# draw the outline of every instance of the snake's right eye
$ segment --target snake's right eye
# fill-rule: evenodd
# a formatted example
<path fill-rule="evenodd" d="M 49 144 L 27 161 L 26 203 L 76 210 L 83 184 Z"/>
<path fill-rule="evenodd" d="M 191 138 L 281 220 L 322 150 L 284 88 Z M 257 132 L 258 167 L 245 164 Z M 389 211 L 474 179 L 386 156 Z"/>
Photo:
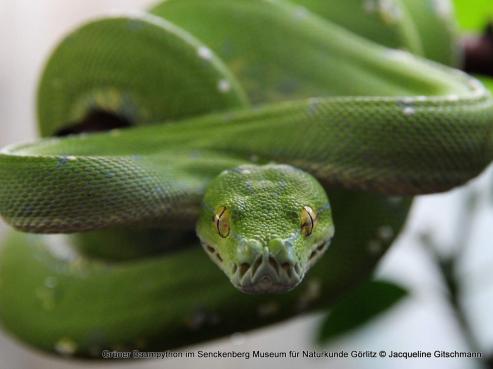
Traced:
<path fill-rule="evenodd" d="M 223 238 L 229 237 L 228 236 L 230 232 L 230 211 L 225 207 L 220 207 L 216 212 L 213 218 L 213 221 L 215 225 L 217 231 L 219 235 Z"/>
<path fill-rule="evenodd" d="M 317 219 L 315 211 L 310 207 L 308 206 L 304 206 L 301 211 L 301 231 L 304 236 L 307 237 L 312 234 L 314 228 L 316 224 Z"/>

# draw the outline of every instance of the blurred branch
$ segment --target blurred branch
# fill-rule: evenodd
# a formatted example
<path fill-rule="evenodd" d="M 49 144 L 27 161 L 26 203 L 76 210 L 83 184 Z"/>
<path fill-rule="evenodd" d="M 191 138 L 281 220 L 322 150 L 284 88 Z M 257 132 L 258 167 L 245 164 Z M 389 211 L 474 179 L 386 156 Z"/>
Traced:
<path fill-rule="evenodd" d="M 471 325 L 468 320 L 467 314 L 462 303 L 463 293 L 463 286 L 459 277 L 459 271 L 460 263 L 470 241 L 479 201 L 479 193 L 474 190 L 470 190 L 466 194 L 459 213 L 458 223 L 456 228 L 457 232 L 452 254 L 444 256 L 437 250 L 441 249 L 434 239 L 432 234 L 428 232 L 420 235 L 421 242 L 431 254 L 434 261 L 443 278 L 447 293 L 447 300 L 456 320 L 462 331 L 471 351 L 478 352 L 482 352 L 480 344 Z M 493 369 L 493 356 L 488 356 L 482 361 L 488 369 Z"/>

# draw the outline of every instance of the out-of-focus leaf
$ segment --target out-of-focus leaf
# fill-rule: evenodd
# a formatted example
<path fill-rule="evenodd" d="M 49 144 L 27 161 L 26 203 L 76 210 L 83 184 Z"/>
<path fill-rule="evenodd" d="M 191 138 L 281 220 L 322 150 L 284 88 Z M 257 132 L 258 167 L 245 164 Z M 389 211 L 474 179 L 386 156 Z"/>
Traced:
<path fill-rule="evenodd" d="M 380 280 L 375 281 L 370 281 L 347 295 L 336 304 L 322 323 L 317 338 L 318 342 L 325 344 L 368 323 L 376 317 L 396 304 L 408 295 L 408 291 L 404 288 L 392 282 Z"/>
<path fill-rule="evenodd" d="M 481 32 L 488 21 L 493 21 L 493 0 L 454 0 L 453 2 L 457 19 L 462 30 L 470 32 Z M 438 2 L 438 0 L 434 0 Z"/>

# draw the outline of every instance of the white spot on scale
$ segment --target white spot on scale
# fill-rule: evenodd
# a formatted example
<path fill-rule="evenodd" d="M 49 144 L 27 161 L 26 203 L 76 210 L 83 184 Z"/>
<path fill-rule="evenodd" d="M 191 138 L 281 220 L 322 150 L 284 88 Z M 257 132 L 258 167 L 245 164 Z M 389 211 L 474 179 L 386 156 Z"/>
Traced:
<path fill-rule="evenodd" d="M 405 97 L 402 99 L 402 103 L 405 104 L 410 104 L 414 102 L 415 102 L 415 98 L 411 97 Z"/>
<path fill-rule="evenodd" d="M 78 256 L 75 250 L 67 245 L 71 244 L 70 243 L 65 235 L 51 235 L 47 236 L 44 236 L 46 240 L 46 247 L 49 252 L 56 258 L 66 261 L 72 261 L 76 260 Z"/>
<path fill-rule="evenodd" d="M 197 55 L 202 59 L 207 60 L 211 60 L 212 58 L 212 53 L 210 49 L 204 46 L 202 46 L 197 49 Z"/>
<path fill-rule="evenodd" d="M 296 19 L 301 20 L 305 18 L 308 14 L 308 10 L 304 7 L 302 6 L 298 6 L 295 11 L 294 14 Z"/>
<path fill-rule="evenodd" d="M 452 5 L 450 1 L 448 0 L 432 0 L 433 7 L 435 11 L 440 17 L 448 19 L 452 16 Z"/>
<path fill-rule="evenodd" d="M 312 98 L 314 97 L 310 98 L 309 97 L 307 111 L 308 115 L 312 116 L 316 115 L 319 109 L 320 103 L 320 99 L 318 98 Z"/>
<path fill-rule="evenodd" d="M 404 108 L 403 107 L 402 113 L 403 111 L 404 115 L 409 116 L 414 115 L 416 111 L 415 110 L 413 107 L 408 106 Z"/>
<path fill-rule="evenodd" d="M 118 129 L 114 129 L 110 130 L 110 135 L 113 137 L 119 136 L 121 133 L 122 132 Z"/>
<path fill-rule="evenodd" d="M 64 355 L 72 355 L 76 352 L 77 348 L 77 345 L 72 339 L 65 337 L 57 341 L 54 348 L 57 353 Z"/>
<path fill-rule="evenodd" d="M 471 90 L 476 91 L 480 90 L 479 91 L 483 92 L 484 88 L 482 84 L 477 80 L 472 78 L 469 78 L 467 83 Z"/>
<path fill-rule="evenodd" d="M 383 21 L 388 24 L 395 23 L 401 19 L 402 15 L 401 9 L 398 6 L 393 0 L 379 0 L 379 12 Z"/>
<path fill-rule="evenodd" d="M 413 57 L 412 56 L 409 52 L 401 49 L 389 49 L 385 51 L 385 53 L 386 57 L 394 61 L 404 61 L 408 60 Z"/>
<path fill-rule="evenodd" d="M 226 93 L 230 91 L 231 90 L 231 86 L 230 82 L 224 79 L 220 79 L 222 80 L 219 80 L 217 86 L 218 90 L 222 93 Z"/>
<path fill-rule="evenodd" d="M 373 13 L 376 9 L 376 4 L 374 0 L 364 0 L 363 3 L 363 7 L 366 13 Z"/>

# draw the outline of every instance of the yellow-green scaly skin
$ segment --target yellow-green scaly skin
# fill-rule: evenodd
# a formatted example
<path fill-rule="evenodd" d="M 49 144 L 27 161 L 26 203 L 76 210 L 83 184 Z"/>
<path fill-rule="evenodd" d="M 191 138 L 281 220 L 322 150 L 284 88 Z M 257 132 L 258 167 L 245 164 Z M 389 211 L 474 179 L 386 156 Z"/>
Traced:
<path fill-rule="evenodd" d="M 89 22 L 68 36 L 52 54 L 42 75 L 38 95 L 39 128 L 43 136 L 52 136 L 80 123 L 93 111 L 107 111 L 133 123 L 137 127 L 104 133 L 43 139 L 30 144 L 10 146 L 0 152 L 0 215 L 18 230 L 35 233 L 77 233 L 73 235 L 32 235 L 13 231 L 0 253 L 0 320 L 5 328 L 25 342 L 47 351 L 86 357 L 99 357 L 102 349 L 165 350 L 276 322 L 303 312 L 329 307 L 342 293 L 367 278 L 404 223 L 411 199 L 399 197 L 449 190 L 477 176 L 490 162 L 493 155 L 493 100 L 479 82 L 454 69 L 420 58 L 398 48 L 450 65 L 458 63 L 450 15 L 427 5 L 430 1 L 366 1 L 168 0 L 152 8 L 153 15 L 116 16 Z M 252 296 L 238 292 L 198 246 L 194 227 L 208 251 L 237 287 L 249 292 L 277 292 L 294 287 L 300 279 L 272 271 L 288 260 L 299 277 L 305 273 L 313 247 L 330 239 L 333 229 L 322 184 L 329 197 L 336 234 L 330 246 L 297 289 L 282 295 Z M 307 205 L 320 216 L 309 236 L 302 234 L 302 209 Z M 230 233 L 218 239 L 217 209 L 228 207 Z M 239 271 L 242 263 L 250 264 L 241 280 L 234 274 L 234 263 Z M 285 195 L 273 182 L 287 183 Z M 255 196 L 247 196 L 249 179 Z M 255 281 L 254 268 L 263 276 Z M 268 263 L 272 255 L 277 264 Z"/>

